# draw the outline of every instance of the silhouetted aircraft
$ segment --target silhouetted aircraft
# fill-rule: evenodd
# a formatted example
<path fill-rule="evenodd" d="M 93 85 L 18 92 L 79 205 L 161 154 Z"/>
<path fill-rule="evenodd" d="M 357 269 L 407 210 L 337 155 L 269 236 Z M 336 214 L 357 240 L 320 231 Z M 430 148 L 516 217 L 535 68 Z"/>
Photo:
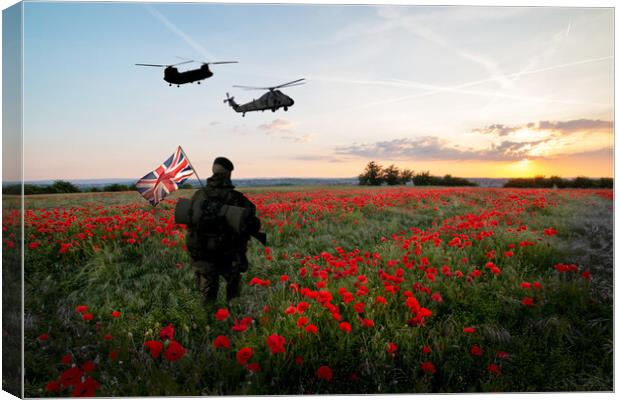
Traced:
<path fill-rule="evenodd" d="M 165 67 L 164 72 L 164 80 L 169 83 L 169 87 L 175 84 L 179 87 L 182 84 L 197 82 L 198 84 L 202 83 L 199 81 L 209 78 L 214 75 L 213 74 L 208 65 L 237 63 L 237 61 L 209 62 L 200 62 L 202 65 L 197 69 L 190 70 L 179 72 L 176 66 L 192 62 L 195 60 L 188 60 L 180 63 L 170 65 L 150 64 L 134 64 L 140 66 Z"/>
<path fill-rule="evenodd" d="M 271 110 L 274 113 L 278 108 L 282 108 L 286 111 L 288 111 L 288 107 L 291 107 L 294 103 L 293 99 L 276 89 L 287 87 L 302 85 L 305 78 L 302 78 L 297 80 L 276 86 L 270 87 L 262 87 L 232 86 L 251 90 L 270 90 L 258 99 L 257 99 L 242 105 L 237 104 L 234 100 L 234 97 L 230 97 L 229 93 L 225 93 L 227 97 L 224 101 L 224 103 L 228 102 L 233 109 L 244 116 L 246 112 Z"/>

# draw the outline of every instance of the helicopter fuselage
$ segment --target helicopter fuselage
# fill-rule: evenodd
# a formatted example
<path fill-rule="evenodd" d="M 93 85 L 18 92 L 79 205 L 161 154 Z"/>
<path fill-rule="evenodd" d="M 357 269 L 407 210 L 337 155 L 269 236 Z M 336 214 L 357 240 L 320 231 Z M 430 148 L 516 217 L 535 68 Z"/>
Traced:
<path fill-rule="evenodd" d="M 273 112 L 280 108 L 284 108 L 285 111 L 294 104 L 294 100 L 280 91 L 278 90 L 273 90 L 266 93 L 257 99 L 241 105 L 235 103 L 233 98 L 227 100 L 232 108 L 237 112 L 245 114 L 246 112 L 271 110 Z"/>
<path fill-rule="evenodd" d="M 213 76 L 213 72 L 209 68 L 209 67 L 206 63 L 197 69 L 179 72 L 177 68 L 173 67 L 168 67 L 164 69 L 164 80 L 170 84 L 174 84 L 178 85 L 183 84 L 190 83 L 206 79 Z"/>

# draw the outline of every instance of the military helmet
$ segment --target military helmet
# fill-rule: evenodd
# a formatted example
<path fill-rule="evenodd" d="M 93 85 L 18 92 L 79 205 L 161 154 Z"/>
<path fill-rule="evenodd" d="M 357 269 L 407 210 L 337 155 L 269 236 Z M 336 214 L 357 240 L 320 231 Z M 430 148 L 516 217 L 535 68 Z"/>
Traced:
<path fill-rule="evenodd" d="M 213 165 L 213 171 L 214 173 L 219 172 L 223 172 L 222 169 L 223 169 L 230 173 L 230 172 L 234 170 L 234 166 L 232 162 L 228 159 L 224 157 L 218 157 L 214 160 Z"/>

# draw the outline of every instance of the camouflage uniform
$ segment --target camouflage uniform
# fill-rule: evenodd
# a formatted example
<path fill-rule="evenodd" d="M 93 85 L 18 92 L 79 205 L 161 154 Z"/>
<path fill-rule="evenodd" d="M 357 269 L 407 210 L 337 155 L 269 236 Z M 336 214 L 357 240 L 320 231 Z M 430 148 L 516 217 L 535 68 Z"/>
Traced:
<path fill-rule="evenodd" d="M 246 255 L 247 247 L 251 232 L 258 232 L 260 225 L 260 220 L 255 216 L 256 206 L 240 192 L 235 191 L 231 181 L 226 175 L 215 173 L 211 178 L 207 179 L 207 186 L 201 189 L 194 194 L 191 201 L 199 201 L 205 197 L 202 208 L 208 212 L 210 207 L 219 208 L 223 204 L 231 205 L 248 209 L 251 214 L 246 222 L 246 230 L 241 233 L 235 233 L 222 217 L 214 218 L 199 226 L 190 228 L 187 237 L 187 246 L 191 259 L 191 265 L 196 277 L 197 283 L 207 303 L 213 303 L 217 298 L 220 276 L 224 277 L 227 283 L 226 290 L 227 301 L 240 295 L 241 272 L 247 271 L 248 263 Z"/>

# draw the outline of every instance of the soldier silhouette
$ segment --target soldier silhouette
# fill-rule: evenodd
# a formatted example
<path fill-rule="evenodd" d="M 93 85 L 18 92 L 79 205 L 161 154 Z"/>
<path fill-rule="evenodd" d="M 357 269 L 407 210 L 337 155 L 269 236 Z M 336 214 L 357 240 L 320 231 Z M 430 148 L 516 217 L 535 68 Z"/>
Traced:
<path fill-rule="evenodd" d="M 195 274 L 198 286 L 207 304 L 211 304 L 217 299 L 220 277 L 226 279 L 226 297 L 228 301 L 240 295 L 241 273 L 248 270 L 248 262 L 246 254 L 248 242 L 253 235 L 265 245 L 265 234 L 260 232 L 260 221 L 256 216 L 256 206 L 241 193 L 235 190 L 230 178 L 234 167 L 232 162 L 224 157 L 217 157 L 214 161 L 212 170 L 213 174 L 207 181 L 207 185 L 196 191 L 191 200 L 190 215 L 194 212 L 200 213 L 196 223 L 188 226 L 187 247 L 190 254 L 192 268 Z"/>

